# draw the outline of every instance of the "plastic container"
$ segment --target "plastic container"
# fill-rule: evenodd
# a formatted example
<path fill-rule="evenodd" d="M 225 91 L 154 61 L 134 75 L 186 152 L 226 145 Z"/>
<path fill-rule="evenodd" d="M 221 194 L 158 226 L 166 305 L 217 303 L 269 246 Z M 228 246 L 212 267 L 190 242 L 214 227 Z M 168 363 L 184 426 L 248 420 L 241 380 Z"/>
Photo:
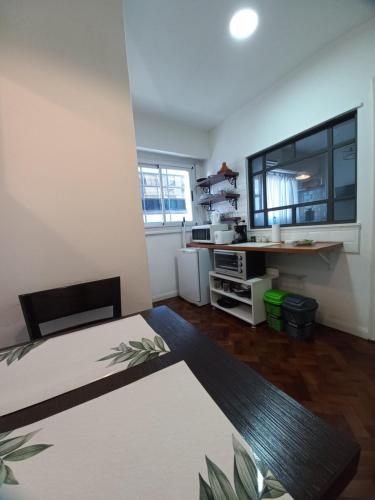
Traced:
<path fill-rule="evenodd" d="M 314 337 L 314 323 L 309 323 L 302 326 L 297 325 L 289 322 L 286 322 L 285 327 L 287 334 L 295 338 L 297 338 L 303 340 L 308 340 Z"/>
<path fill-rule="evenodd" d="M 299 326 L 303 326 L 313 322 L 315 318 L 315 314 L 318 307 L 318 304 L 315 299 L 310 298 L 298 295 L 290 295 L 285 298 L 282 308 L 284 320 L 291 324 Z"/>
<path fill-rule="evenodd" d="M 273 315 L 268 313 L 267 316 L 267 322 L 270 327 L 275 330 L 279 332 L 283 330 L 284 328 L 284 323 L 282 319 L 274 316 Z"/>
<path fill-rule="evenodd" d="M 283 290 L 271 289 L 264 293 L 264 300 L 265 304 L 266 312 L 274 317 L 281 318 L 283 313 L 282 306 L 285 299 L 289 294 Z"/>

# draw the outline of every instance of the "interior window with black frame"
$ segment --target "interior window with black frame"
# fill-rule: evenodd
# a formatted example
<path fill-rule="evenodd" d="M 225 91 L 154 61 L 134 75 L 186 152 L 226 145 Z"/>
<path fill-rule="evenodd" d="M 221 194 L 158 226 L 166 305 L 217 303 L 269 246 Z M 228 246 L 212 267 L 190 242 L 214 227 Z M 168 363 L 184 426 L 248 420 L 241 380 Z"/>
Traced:
<path fill-rule="evenodd" d="M 318 224 L 330 224 L 356 221 L 357 120 L 356 112 L 352 112 L 324 124 L 248 158 L 249 183 L 250 193 L 251 227 L 256 228 L 267 227 L 275 223 L 292 226 Z"/>

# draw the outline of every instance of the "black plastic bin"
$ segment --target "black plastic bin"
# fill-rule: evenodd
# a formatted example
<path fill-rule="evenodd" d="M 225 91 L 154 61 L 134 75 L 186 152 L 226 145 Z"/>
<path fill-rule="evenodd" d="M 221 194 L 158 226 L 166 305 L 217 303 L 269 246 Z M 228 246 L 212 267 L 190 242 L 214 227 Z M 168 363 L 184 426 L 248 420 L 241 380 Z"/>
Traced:
<path fill-rule="evenodd" d="M 289 295 L 284 299 L 283 306 L 283 315 L 285 322 L 285 328 L 287 333 L 291 336 L 305 340 L 313 337 L 314 331 L 314 326 L 315 314 L 319 304 L 314 299 L 298 295 Z"/>
<path fill-rule="evenodd" d="M 314 323 L 309 323 L 305 325 L 297 325 L 289 322 L 285 322 L 285 329 L 288 335 L 301 340 L 308 340 L 313 338 L 314 334 Z"/>

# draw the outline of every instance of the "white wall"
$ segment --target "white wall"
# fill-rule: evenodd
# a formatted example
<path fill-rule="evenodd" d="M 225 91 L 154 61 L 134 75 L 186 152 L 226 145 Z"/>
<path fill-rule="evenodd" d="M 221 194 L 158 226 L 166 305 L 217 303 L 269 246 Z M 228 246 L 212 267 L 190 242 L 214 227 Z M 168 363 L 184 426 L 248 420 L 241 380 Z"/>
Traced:
<path fill-rule="evenodd" d="M 371 278 L 373 216 L 374 174 L 374 161 L 373 146 L 374 124 L 372 82 L 375 72 L 375 22 L 372 20 L 336 42 L 307 61 L 298 69 L 261 96 L 230 116 L 218 127 L 210 133 L 212 153 L 206 164 L 206 173 L 213 173 L 222 161 L 227 161 L 232 168 L 240 171 L 239 187 L 241 195 L 240 214 L 247 215 L 246 176 L 246 157 L 364 103 L 358 111 L 358 219 L 362 227 L 360 238 L 360 254 L 343 254 L 337 255 L 332 269 L 328 270 L 324 263 L 315 257 L 287 256 L 270 258 L 269 264 L 278 267 L 285 272 L 306 274 L 304 293 L 316 297 L 320 304 L 318 319 L 327 324 L 361 336 L 375 338 L 375 332 L 370 323 L 370 310 L 372 289 Z"/>
<path fill-rule="evenodd" d="M 162 300 L 168 298 L 173 297 L 178 295 L 178 280 L 176 256 L 178 251 L 182 246 L 182 238 L 180 229 L 166 231 L 162 233 L 159 231 L 147 231 L 146 238 L 149 262 L 152 297 L 153 301 Z M 191 240 L 191 231 L 187 231 L 186 236 L 187 243 Z"/>
<path fill-rule="evenodd" d="M 208 131 L 190 126 L 175 120 L 153 113 L 135 110 L 134 115 L 137 148 L 141 150 L 149 150 L 157 152 L 170 154 L 199 159 L 205 159 L 209 157 L 209 146 Z"/>
<path fill-rule="evenodd" d="M 142 111 L 134 109 L 134 117 L 138 155 L 139 162 L 159 163 L 191 167 L 195 165 L 195 171 L 192 177 L 197 178 L 203 175 L 201 160 L 209 157 L 209 140 L 208 131 L 187 125 L 181 122 L 156 113 Z M 181 236 L 180 227 L 173 229 L 168 228 L 159 230 L 145 230 L 147 246 L 152 296 L 153 302 L 177 295 L 178 285 L 177 281 L 176 258 L 177 252 L 181 245 Z M 201 210 L 194 208 L 194 219 L 201 217 Z"/>
<path fill-rule="evenodd" d="M 1 5 L 0 56 L 0 160 L 1 168 L 0 191 L 0 263 L 1 267 L 0 302 L 0 346 L 27 339 L 25 327 L 17 296 L 22 293 L 120 274 L 122 281 L 123 313 L 130 313 L 150 307 L 148 267 L 139 193 L 135 141 L 125 50 L 121 0 L 78 0 L 74 3 L 57 0 L 4 0 Z"/>

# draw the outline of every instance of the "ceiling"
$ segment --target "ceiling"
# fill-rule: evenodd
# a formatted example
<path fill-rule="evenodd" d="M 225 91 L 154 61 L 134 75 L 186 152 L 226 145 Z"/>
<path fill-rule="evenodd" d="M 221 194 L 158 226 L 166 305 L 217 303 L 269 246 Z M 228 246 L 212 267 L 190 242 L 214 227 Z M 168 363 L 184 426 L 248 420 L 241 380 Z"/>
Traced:
<path fill-rule="evenodd" d="M 375 14 L 375 0 L 143 0 L 125 0 L 125 26 L 131 90 L 135 109 L 158 113 L 206 129 L 212 128 L 222 121 L 231 113 L 268 88 L 316 52 L 352 28 L 363 23 Z M 237 41 L 231 38 L 228 31 L 229 20 L 234 12 L 241 7 L 253 7 L 259 14 L 259 25 L 257 31 L 246 41 Z"/>

